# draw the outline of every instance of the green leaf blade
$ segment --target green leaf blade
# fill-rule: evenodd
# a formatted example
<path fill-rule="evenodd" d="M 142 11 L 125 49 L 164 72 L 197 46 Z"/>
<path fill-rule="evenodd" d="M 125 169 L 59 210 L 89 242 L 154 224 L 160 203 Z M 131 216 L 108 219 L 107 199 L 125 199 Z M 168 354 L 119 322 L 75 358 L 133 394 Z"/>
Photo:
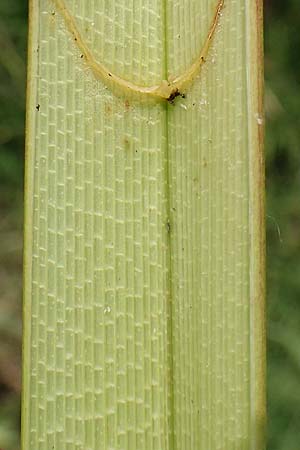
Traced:
<path fill-rule="evenodd" d="M 34 0 L 31 5 L 31 31 L 29 80 L 25 251 L 25 324 L 23 366 L 23 449 L 97 449 L 152 450 L 263 449 L 264 395 L 263 260 L 263 231 L 260 227 L 262 219 L 261 102 L 260 72 L 249 62 L 259 58 L 259 10 L 245 2 L 237 4 L 225 2 L 209 54 L 199 76 L 172 105 L 119 92 L 98 78 L 88 65 L 54 2 Z M 144 86 L 159 85 L 166 76 L 178 76 L 197 58 L 211 23 L 216 2 L 137 2 L 81 3 L 76 0 L 67 0 L 66 5 L 95 58 L 120 77 Z"/>

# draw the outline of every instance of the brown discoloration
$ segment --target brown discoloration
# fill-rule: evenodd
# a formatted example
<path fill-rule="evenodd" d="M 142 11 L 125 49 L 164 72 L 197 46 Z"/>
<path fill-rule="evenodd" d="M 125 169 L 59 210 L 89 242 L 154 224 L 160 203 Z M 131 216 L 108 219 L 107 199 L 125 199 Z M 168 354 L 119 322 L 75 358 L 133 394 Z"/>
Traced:
<path fill-rule="evenodd" d="M 175 99 L 180 96 L 182 98 L 186 98 L 186 96 L 185 94 L 180 92 L 178 88 L 177 88 L 175 89 L 174 89 L 166 100 L 171 104 L 173 104 Z"/>
<path fill-rule="evenodd" d="M 127 111 L 131 110 L 130 109 L 130 104 L 128 99 L 126 99 L 124 103 L 125 109 Z"/>
<path fill-rule="evenodd" d="M 177 87 L 175 90 L 173 90 L 167 99 L 168 102 L 172 104 L 173 103 L 174 103 L 175 98 L 179 96 L 180 96 L 180 93 Z"/>
<path fill-rule="evenodd" d="M 246 11 L 249 22 L 249 32 L 251 36 L 249 51 L 250 58 L 249 65 L 250 69 L 249 76 L 249 98 L 250 102 L 249 119 L 250 128 L 249 132 L 250 176 L 250 198 L 251 214 L 249 218 L 250 232 L 252 237 L 250 248 L 250 279 L 251 283 L 250 287 L 251 315 L 251 330 L 253 378 L 252 396 L 254 400 L 253 405 L 253 415 L 256 419 L 251 431 L 255 448 L 265 448 L 266 408 L 265 379 L 266 365 L 265 361 L 266 349 L 265 304 L 265 180 L 264 157 L 264 127 L 257 121 L 257 117 L 263 117 L 263 39 L 262 35 L 263 25 L 263 9 L 262 0 L 253 0 Z"/>
<path fill-rule="evenodd" d="M 104 108 L 105 113 L 107 116 L 111 116 L 112 114 L 112 108 L 110 104 L 109 103 L 105 103 Z"/>
<path fill-rule="evenodd" d="M 130 141 L 129 141 L 128 137 L 125 137 L 123 140 L 123 142 L 126 150 L 127 149 L 128 149 L 130 145 Z"/>

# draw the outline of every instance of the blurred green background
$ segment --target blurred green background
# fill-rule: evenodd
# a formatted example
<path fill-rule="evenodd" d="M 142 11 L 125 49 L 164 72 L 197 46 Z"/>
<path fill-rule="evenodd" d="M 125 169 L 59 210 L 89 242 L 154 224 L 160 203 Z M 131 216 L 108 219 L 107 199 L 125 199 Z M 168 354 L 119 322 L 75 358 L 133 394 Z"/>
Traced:
<path fill-rule="evenodd" d="M 300 11 L 299 0 L 267 0 L 265 4 L 265 59 L 266 153 L 267 221 L 268 355 L 268 450 L 300 450 L 300 204 Z M 0 0 L 0 245 L 0 448 L 7 450 L 19 450 L 20 388 L 21 318 L 23 187 L 25 92 L 26 47 L 27 43 L 27 0 Z"/>

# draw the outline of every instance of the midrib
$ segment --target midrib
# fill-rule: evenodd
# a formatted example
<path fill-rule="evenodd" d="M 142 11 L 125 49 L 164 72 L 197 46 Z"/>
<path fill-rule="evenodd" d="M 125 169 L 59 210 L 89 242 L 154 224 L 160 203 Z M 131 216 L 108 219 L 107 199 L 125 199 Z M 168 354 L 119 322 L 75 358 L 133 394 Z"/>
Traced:
<path fill-rule="evenodd" d="M 175 450 L 175 445 L 174 428 L 175 422 L 174 417 L 175 413 L 174 406 L 174 392 L 173 347 L 173 302 L 172 261 L 172 256 L 171 252 L 172 248 L 172 244 L 173 226 L 171 210 L 170 180 L 169 129 L 169 104 L 165 101 L 165 133 L 166 137 L 165 146 L 165 182 L 166 188 L 165 193 L 166 197 L 167 229 L 167 244 L 168 278 L 168 292 L 166 293 L 167 301 L 167 312 L 168 316 L 167 325 L 168 328 L 167 333 L 168 340 L 167 344 L 168 352 L 168 361 L 169 367 L 167 368 L 170 400 L 169 405 L 170 410 L 169 413 L 169 429 L 166 431 L 169 437 L 168 446 L 168 450 Z M 168 80 L 168 63 L 169 59 L 168 50 L 168 0 L 163 0 L 163 12 L 164 34 L 164 79 Z"/>

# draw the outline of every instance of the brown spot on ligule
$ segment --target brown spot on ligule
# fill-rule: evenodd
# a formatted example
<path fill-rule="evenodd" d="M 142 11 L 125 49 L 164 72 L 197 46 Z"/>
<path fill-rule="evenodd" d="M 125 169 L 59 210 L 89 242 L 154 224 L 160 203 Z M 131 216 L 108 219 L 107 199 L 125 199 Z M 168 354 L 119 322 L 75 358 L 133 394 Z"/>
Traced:
<path fill-rule="evenodd" d="M 179 88 L 177 88 L 173 90 L 167 99 L 168 102 L 172 104 L 174 103 L 175 98 L 181 95 L 178 89 Z"/>

